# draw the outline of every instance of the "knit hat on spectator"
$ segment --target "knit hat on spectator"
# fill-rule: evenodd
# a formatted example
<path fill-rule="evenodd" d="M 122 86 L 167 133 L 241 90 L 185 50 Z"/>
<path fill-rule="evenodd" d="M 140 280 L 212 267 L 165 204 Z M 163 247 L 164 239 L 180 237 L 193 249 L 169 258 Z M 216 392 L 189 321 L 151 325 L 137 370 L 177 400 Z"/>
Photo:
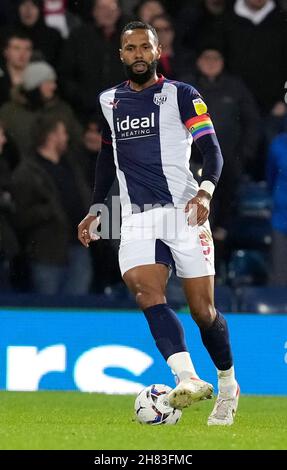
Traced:
<path fill-rule="evenodd" d="M 22 86 L 25 91 L 31 91 L 39 87 L 43 82 L 52 80 L 56 80 L 57 76 L 55 71 L 52 66 L 45 62 L 33 62 L 28 65 L 24 72 Z"/>

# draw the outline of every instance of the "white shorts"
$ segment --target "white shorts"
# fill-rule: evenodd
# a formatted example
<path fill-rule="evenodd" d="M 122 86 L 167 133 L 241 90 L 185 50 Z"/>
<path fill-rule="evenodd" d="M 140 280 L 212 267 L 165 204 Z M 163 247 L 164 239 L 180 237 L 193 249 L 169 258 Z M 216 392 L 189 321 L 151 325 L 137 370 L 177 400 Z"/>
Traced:
<path fill-rule="evenodd" d="M 123 218 L 121 229 L 121 240 L 119 252 L 119 263 L 122 276 L 130 269 L 139 266 L 160 263 L 165 264 L 174 269 L 176 276 L 183 278 L 192 278 L 206 276 L 215 274 L 214 265 L 214 246 L 210 226 L 208 220 L 203 226 L 189 226 L 187 223 L 187 217 L 182 208 L 166 207 L 159 207 L 140 213 L 131 215 Z"/>

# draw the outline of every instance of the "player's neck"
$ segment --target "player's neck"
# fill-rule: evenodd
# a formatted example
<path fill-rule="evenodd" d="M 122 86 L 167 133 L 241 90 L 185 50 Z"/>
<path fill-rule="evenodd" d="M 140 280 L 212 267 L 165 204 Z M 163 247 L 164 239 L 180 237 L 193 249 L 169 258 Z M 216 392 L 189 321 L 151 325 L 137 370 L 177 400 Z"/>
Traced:
<path fill-rule="evenodd" d="M 131 80 L 130 81 L 130 88 L 135 91 L 141 91 L 155 84 L 159 79 L 158 75 L 155 73 L 153 77 L 151 77 L 148 81 L 143 84 L 139 84 L 134 82 Z"/>

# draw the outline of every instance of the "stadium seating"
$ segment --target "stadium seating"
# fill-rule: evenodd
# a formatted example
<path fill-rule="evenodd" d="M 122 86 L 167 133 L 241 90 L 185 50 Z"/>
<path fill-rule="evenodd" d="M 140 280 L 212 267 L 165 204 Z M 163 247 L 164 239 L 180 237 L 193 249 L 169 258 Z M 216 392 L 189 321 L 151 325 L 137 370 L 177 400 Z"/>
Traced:
<path fill-rule="evenodd" d="M 228 243 L 232 248 L 237 249 L 245 249 L 264 250 L 269 248 L 271 244 L 271 229 L 270 220 L 263 218 L 251 216 L 238 216 L 234 221 L 231 228 L 228 239 Z"/>
<path fill-rule="evenodd" d="M 220 286 L 215 289 L 215 297 L 216 307 L 223 312 L 234 312 L 266 314 L 269 313 L 287 313 L 287 289 L 278 287 L 252 287 L 248 286 L 244 287 L 231 288 L 226 286 Z M 134 299 L 130 296 L 115 294 L 103 294 L 84 296 L 47 296 L 31 294 L 23 294 L 8 293 L 4 294 L 0 294 L 0 306 L 4 308 L 8 306 L 23 308 L 23 306 L 27 308 L 39 307 L 44 308 L 73 308 L 80 309 L 85 308 L 89 309 L 132 310 L 138 310 Z M 168 298 L 169 303 L 177 310 L 187 310 L 187 306 L 182 293 L 181 299 L 176 303 L 174 298 Z"/>
<path fill-rule="evenodd" d="M 229 245 L 234 249 L 265 249 L 271 245 L 271 226 L 270 222 L 271 214 L 271 205 L 272 207 L 271 197 L 265 182 L 245 182 L 240 185 L 237 196 L 236 209 L 236 214 L 231 225 L 228 241 Z"/>
<path fill-rule="evenodd" d="M 227 283 L 233 287 L 249 285 L 263 285 L 267 282 L 268 276 L 269 253 L 272 239 L 271 236 L 271 221 L 270 223 L 272 202 L 270 193 L 265 182 L 252 182 L 248 181 L 241 184 L 237 196 L 236 213 L 229 232 L 227 243 L 231 250 L 229 261 L 227 267 Z"/>
<path fill-rule="evenodd" d="M 217 309 L 222 312 L 233 312 L 237 311 L 237 306 L 236 297 L 233 291 L 230 287 L 226 286 L 219 286 L 215 288 L 215 304 Z"/>
<path fill-rule="evenodd" d="M 245 182 L 240 185 L 238 193 L 238 202 L 237 206 L 239 215 L 244 216 L 254 216 L 258 218 L 270 218 L 271 211 L 272 205 L 272 200 L 271 195 L 268 189 L 266 182 L 263 181 L 259 182 L 252 182 L 248 181 L 250 182 Z"/>
<path fill-rule="evenodd" d="M 228 266 L 228 282 L 233 287 L 248 285 L 262 285 L 267 282 L 268 274 L 268 256 L 265 252 L 257 250 L 245 250 L 242 249 L 233 251 Z"/>
<path fill-rule="evenodd" d="M 247 287 L 243 288 L 238 292 L 238 296 L 239 310 L 246 313 L 255 312 L 262 314 L 266 314 L 287 313 L 287 289 L 284 287 L 273 287 Z"/>

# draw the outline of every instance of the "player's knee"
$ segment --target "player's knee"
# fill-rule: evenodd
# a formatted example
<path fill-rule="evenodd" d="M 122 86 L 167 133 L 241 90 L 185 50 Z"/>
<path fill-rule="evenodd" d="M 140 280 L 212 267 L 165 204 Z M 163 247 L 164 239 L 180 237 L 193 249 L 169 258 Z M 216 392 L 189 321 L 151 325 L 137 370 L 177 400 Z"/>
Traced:
<path fill-rule="evenodd" d="M 157 291 L 153 289 L 144 288 L 137 290 L 136 297 L 136 301 L 141 310 L 144 310 L 152 306 L 164 303 L 166 303 L 166 299 L 163 293 Z"/>
<path fill-rule="evenodd" d="M 211 303 L 202 301 L 197 305 L 195 305 L 192 309 L 191 313 L 194 320 L 200 328 L 209 328 L 213 323 L 216 317 L 216 312 L 214 307 Z"/>

